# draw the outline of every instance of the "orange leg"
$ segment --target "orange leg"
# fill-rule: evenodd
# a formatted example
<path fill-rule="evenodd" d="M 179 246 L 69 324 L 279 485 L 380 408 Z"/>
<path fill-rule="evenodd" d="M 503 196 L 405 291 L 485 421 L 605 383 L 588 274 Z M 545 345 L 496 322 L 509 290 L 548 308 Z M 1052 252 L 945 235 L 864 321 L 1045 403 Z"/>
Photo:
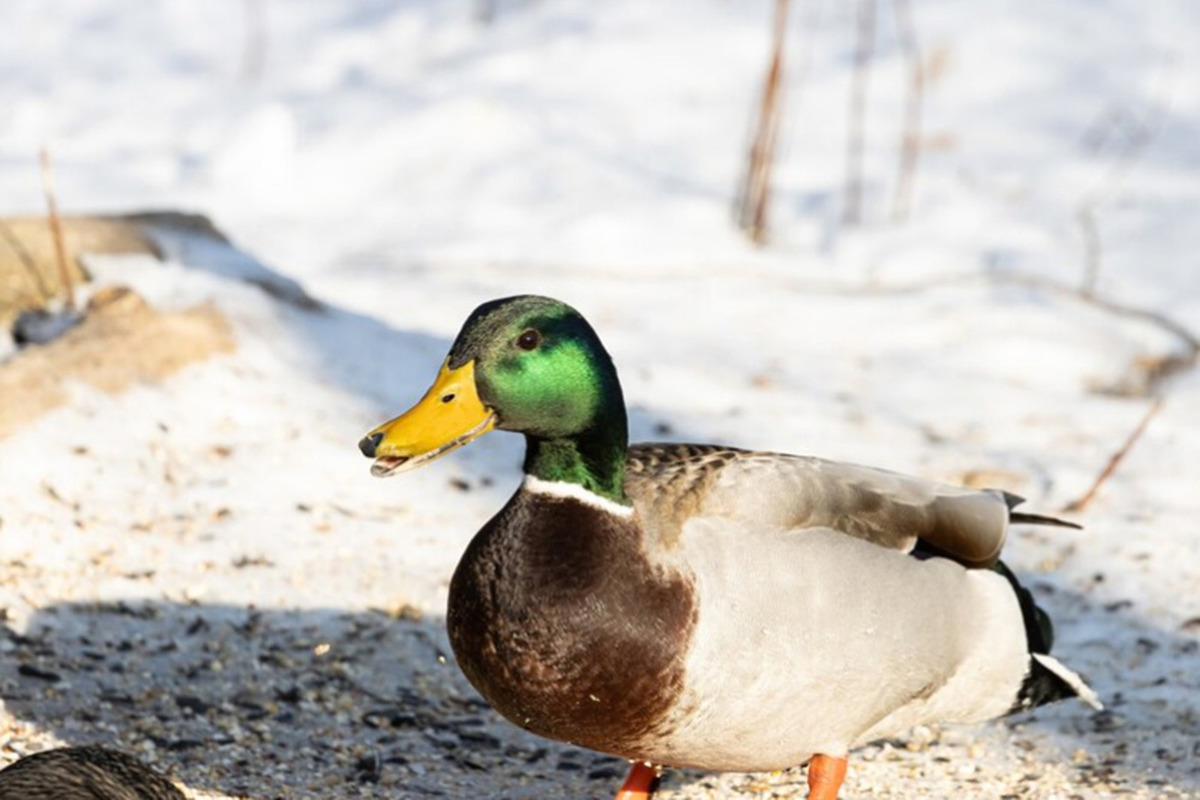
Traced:
<path fill-rule="evenodd" d="M 650 800 L 654 794 L 659 784 L 659 773 L 657 769 L 642 762 L 635 762 L 617 795 L 615 800 Z"/>
<path fill-rule="evenodd" d="M 809 790 L 808 800 L 837 800 L 837 796 L 847 772 L 847 758 L 830 756 L 818 754 L 811 759 L 808 766 L 807 775 Z"/>

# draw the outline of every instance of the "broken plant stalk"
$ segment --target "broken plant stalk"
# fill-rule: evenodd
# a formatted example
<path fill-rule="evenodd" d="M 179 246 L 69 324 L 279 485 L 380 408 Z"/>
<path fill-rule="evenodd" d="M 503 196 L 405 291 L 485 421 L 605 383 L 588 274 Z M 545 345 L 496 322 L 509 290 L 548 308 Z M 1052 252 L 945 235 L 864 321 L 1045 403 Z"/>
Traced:
<path fill-rule="evenodd" d="M 900 146 L 900 158 L 892 208 L 892 222 L 901 222 L 907 219 L 911 208 L 921 144 L 921 118 L 924 90 L 924 68 L 911 6 L 911 0 L 894 0 L 898 40 L 907 65 L 909 74 L 904 103 L 903 124 Z"/>
<path fill-rule="evenodd" d="M 766 241 L 767 212 L 770 198 L 771 169 L 773 165 L 780 115 L 785 41 L 789 0 L 776 0 L 773 22 L 771 56 L 763 87 L 756 133 L 752 144 L 738 210 L 738 223 L 757 245 Z"/>
<path fill-rule="evenodd" d="M 1114 472 L 1126 455 L 1141 437 L 1151 421 L 1161 409 L 1164 403 L 1163 398 L 1157 397 L 1138 425 L 1122 445 L 1111 457 L 1090 488 L 1080 497 L 1063 508 L 1063 512 L 1079 513 L 1086 509 L 1100 488 Z"/>
<path fill-rule="evenodd" d="M 77 309 L 73 284 L 68 267 L 66 249 L 60 216 L 58 211 L 51 159 L 47 148 L 43 147 L 39 153 L 42 180 L 47 204 L 47 211 L 56 253 L 61 285 L 65 293 L 65 307 L 68 312 L 73 312 Z"/>

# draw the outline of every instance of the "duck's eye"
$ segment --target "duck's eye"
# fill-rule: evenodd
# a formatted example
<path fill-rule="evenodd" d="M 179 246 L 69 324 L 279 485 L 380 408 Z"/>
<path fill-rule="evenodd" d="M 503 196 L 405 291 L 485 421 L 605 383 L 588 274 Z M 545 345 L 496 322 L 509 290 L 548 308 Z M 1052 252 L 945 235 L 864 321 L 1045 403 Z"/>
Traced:
<path fill-rule="evenodd" d="M 520 334 L 516 341 L 516 345 L 523 350 L 530 351 L 536 349 L 543 339 L 541 335 L 536 329 L 528 329 Z"/>

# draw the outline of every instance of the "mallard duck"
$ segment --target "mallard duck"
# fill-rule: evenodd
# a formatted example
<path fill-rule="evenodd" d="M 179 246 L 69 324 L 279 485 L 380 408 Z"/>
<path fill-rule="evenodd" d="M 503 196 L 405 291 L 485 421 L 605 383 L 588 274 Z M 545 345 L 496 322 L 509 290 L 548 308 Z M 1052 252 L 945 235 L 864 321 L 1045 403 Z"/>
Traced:
<path fill-rule="evenodd" d="M 184 794 L 171 782 L 132 756 L 99 746 L 59 748 L 40 752 L 21 759 L 0 771 L 0 800 L 186 800 Z"/>
<path fill-rule="evenodd" d="M 458 564 L 450 586 L 446 625 L 455 656 L 467 678 L 500 714 L 535 734 L 635 761 L 619 799 L 649 798 L 662 765 L 739 772 L 777 770 L 807 763 L 811 799 L 836 799 L 851 748 L 927 723 L 981 721 L 1069 696 L 1100 705 L 1081 678 L 1050 657 L 1050 621 L 998 559 L 1009 522 L 1069 524 L 1012 510 L 1020 499 L 1002 492 L 959 488 L 877 469 L 812 458 L 707 445 L 629 444 L 623 393 L 612 361 L 589 322 L 565 303 L 535 295 L 486 302 L 468 317 L 431 388 L 411 410 L 368 433 L 359 446 L 380 478 L 422 466 L 495 429 L 525 434 L 524 480 L 505 506 L 475 535 Z"/>

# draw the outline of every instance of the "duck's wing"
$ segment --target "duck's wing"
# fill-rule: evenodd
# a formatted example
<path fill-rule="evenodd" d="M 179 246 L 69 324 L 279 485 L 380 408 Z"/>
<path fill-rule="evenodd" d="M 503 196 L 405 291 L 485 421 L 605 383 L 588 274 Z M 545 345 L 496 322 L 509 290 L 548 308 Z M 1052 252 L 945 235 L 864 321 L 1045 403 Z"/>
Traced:
<path fill-rule="evenodd" d="M 629 447 L 626 489 L 642 517 L 644 527 L 667 548 L 676 541 L 687 520 L 695 516 L 717 516 L 743 521 L 747 528 L 828 528 L 906 553 L 918 549 L 950 557 L 969 568 L 991 567 L 996 561 L 1006 538 L 1011 509 L 1021 499 L 997 490 L 967 489 L 873 468 L 808 457 L 749 451 L 711 445 L 640 444 Z"/>

